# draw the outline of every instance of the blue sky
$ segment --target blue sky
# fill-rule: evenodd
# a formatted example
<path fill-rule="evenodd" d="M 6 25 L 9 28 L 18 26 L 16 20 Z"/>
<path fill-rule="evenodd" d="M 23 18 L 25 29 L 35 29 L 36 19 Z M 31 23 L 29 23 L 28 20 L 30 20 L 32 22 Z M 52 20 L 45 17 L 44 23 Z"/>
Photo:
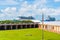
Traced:
<path fill-rule="evenodd" d="M 49 15 L 56 18 L 58 20 L 60 20 L 60 0 L 0 0 L 0 20 L 6 20 L 15 19 L 19 16 L 32 16 L 36 18 L 37 19 L 41 20 L 41 14 L 44 13 L 44 17 L 46 17 L 43 19 L 46 19 L 48 15 Z"/>

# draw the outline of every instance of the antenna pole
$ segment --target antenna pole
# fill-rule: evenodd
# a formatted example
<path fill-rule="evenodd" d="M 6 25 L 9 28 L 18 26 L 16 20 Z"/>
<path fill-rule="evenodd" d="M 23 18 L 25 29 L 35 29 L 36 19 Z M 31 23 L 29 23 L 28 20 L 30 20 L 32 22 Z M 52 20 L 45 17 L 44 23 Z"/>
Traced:
<path fill-rule="evenodd" d="M 42 40 L 44 40 L 44 14 L 42 12 Z"/>

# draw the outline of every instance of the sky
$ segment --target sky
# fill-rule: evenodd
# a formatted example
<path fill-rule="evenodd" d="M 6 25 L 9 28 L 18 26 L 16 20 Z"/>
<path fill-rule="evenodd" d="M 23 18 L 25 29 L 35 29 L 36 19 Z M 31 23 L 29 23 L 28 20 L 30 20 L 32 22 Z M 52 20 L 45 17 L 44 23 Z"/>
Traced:
<path fill-rule="evenodd" d="M 44 13 L 44 19 L 46 19 L 48 15 L 49 15 L 56 18 L 56 20 L 60 20 L 60 0 L 0 0 L 0 20 L 10 20 L 15 19 L 19 16 L 32 16 L 36 18 L 34 19 L 41 20 L 42 16 L 42 13 Z"/>

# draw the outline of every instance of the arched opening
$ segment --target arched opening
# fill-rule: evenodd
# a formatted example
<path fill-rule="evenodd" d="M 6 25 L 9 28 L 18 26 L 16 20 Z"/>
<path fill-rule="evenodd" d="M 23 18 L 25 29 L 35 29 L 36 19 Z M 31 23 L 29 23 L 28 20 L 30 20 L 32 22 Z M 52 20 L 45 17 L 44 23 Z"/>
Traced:
<path fill-rule="evenodd" d="M 34 28 L 34 25 L 32 23 L 31 28 Z"/>
<path fill-rule="evenodd" d="M 30 28 L 30 25 L 27 25 L 27 28 Z"/>
<path fill-rule="evenodd" d="M 6 25 L 6 30 L 10 30 L 11 29 L 11 25 Z"/>
<path fill-rule="evenodd" d="M 22 29 L 22 25 L 17 25 L 17 29 Z"/>
<path fill-rule="evenodd" d="M 5 26 L 3 24 L 1 27 L 0 25 L 0 30 L 5 30 Z"/>
<path fill-rule="evenodd" d="M 38 28 L 38 24 L 35 24 L 35 28 Z"/>
<path fill-rule="evenodd" d="M 16 25 L 12 25 L 12 29 L 16 29 Z"/>
<path fill-rule="evenodd" d="M 25 27 L 26 29 L 26 25 L 22 25 L 24 29 Z"/>

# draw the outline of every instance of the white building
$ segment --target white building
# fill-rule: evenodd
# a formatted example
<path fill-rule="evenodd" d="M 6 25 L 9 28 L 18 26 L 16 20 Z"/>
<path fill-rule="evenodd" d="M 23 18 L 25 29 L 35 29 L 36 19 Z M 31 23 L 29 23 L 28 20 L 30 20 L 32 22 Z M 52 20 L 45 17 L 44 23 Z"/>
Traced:
<path fill-rule="evenodd" d="M 49 22 L 44 22 L 43 26 L 44 24 L 43 29 L 45 30 L 51 31 L 54 32 L 60 33 L 60 21 L 51 21 Z M 41 28 L 42 30 L 42 23 L 40 23 L 39 28 Z"/>

